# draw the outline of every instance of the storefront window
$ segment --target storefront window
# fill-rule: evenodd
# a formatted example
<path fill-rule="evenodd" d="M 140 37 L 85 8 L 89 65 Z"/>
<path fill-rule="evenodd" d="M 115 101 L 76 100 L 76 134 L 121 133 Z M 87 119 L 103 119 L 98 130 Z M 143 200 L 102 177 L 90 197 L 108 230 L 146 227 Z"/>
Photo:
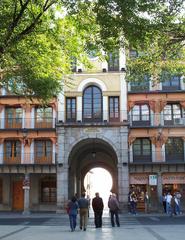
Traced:
<path fill-rule="evenodd" d="M 41 181 L 41 202 L 44 203 L 56 203 L 56 180 L 54 179 L 45 179 Z"/>

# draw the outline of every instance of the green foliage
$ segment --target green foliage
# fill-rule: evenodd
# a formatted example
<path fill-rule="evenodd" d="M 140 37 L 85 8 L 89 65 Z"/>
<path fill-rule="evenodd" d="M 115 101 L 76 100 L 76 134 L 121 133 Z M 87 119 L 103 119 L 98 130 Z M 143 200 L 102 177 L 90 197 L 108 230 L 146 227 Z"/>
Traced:
<path fill-rule="evenodd" d="M 153 81 L 160 81 L 161 74 L 164 70 L 169 72 L 172 74 L 185 74 L 185 56 L 184 52 L 185 32 L 185 17 L 184 13 L 185 11 L 184 6 L 185 8 L 184 0 L 154 0 L 99 0 L 96 1 L 95 10 L 97 14 L 97 23 L 101 26 L 100 31 L 102 43 L 105 47 L 110 46 L 110 38 L 113 43 L 112 46 L 119 42 L 119 44 L 127 49 L 134 49 L 143 54 L 134 59 L 129 57 L 129 53 L 127 56 L 127 77 L 128 81 L 144 81 L 146 75 L 152 75 Z"/>
<path fill-rule="evenodd" d="M 81 11 L 74 14 L 70 14 L 66 11 L 65 7 L 61 1 L 53 0 L 2 0 L 0 6 L 0 35 L 0 63 L 1 85 L 18 94 L 29 95 L 33 95 L 38 97 L 47 102 L 52 97 L 60 92 L 67 79 L 67 74 L 71 74 L 71 57 L 75 57 L 84 64 L 88 65 L 86 53 L 89 44 L 94 42 L 97 34 L 97 28 L 95 23 L 95 19 L 91 13 L 91 9 L 86 9 L 81 3 Z"/>

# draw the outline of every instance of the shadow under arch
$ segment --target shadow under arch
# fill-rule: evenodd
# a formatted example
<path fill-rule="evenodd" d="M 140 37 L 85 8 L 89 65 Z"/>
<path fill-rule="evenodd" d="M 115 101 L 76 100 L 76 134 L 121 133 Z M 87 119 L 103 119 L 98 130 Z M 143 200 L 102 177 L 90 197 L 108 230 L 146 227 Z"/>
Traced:
<path fill-rule="evenodd" d="M 109 143 L 104 140 L 97 138 L 88 138 L 82 140 L 75 144 L 71 151 L 69 155 L 68 161 L 69 167 L 69 187 L 68 191 L 70 196 L 77 194 L 79 197 L 83 191 L 85 191 L 84 183 L 84 179 L 87 172 L 93 168 L 100 167 L 106 169 L 110 174 L 112 178 L 112 183 L 113 185 L 110 191 L 118 193 L 118 176 L 117 165 L 118 161 L 117 154 Z"/>

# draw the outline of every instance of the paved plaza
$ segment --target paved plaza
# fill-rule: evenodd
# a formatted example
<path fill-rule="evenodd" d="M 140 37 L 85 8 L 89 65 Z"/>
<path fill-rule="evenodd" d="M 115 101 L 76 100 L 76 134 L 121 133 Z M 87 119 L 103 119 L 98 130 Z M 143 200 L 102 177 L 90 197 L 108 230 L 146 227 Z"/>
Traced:
<path fill-rule="evenodd" d="M 82 240 L 111 240 L 115 239 L 128 240 L 167 240 L 171 239 L 180 240 L 184 240 L 185 232 L 185 215 L 171 217 L 161 214 L 139 214 L 135 216 L 124 214 L 120 215 L 121 226 L 119 227 L 111 228 L 110 221 L 108 214 L 105 214 L 103 218 L 103 229 L 96 229 L 94 226 L 94 220 L 92 215 L 90 216 L 87 231 L 85 232 L 77 228 L 75 232 L 70 232 L 68 217 L 67 215 L 53 214 L 30 214 L 29 216 L 13 213 L 0 213 L 0 239 L 11 240 Z"/>

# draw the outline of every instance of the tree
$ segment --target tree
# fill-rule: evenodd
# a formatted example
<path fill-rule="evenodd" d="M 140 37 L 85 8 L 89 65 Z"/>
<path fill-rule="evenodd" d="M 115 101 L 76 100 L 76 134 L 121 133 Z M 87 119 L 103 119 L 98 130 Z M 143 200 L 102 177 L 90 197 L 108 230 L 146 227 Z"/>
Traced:
<path fill-rule="evenodd" d="M 129 56 L 129 52 L 127 50 L 127 79 L 131 81 L 135 80 L 144 81 L 144 75 L 152 75 L 154 81 L 160 81 L 162 76 L 168 76 L 162 73 L 167 72 L 171 74 L 185 74 L 185 51 L 184 47 L 185 41 L 185 7 L 184 0 L 106 0 L 98 0 L 95 5 L 95 11 L 97 14 L 97 22 L 100 26 L 100 32 L 102 44 L 106 47 L 110 47 L 110 38 L 113 42 L 112 47 L 116 43 L 128 49 L 135 49 L 139 54 L 137 57 L 133 58 Z"/>
<path fill-rule="evenodd" d="M 0 71 L 1 87 L 5 87 L 18 94 L 31 95 L 37 96 L 44 100 L 47 100 L 61 91 L 63 86 L 69 78 L 71 70 L 71 57 L 75 58 L 88 66 L 87 53 L 91 50 L 104 48 L 107 52 L 112 50 L 116 47 L 124 47 L 127 49 L 135 49 L 140 53 L 138 58 L 133 59 L 128 57 L 128 72 L 127 78 L 131 80 L 136 78 L 143 79 L 143 75 L 149 74 L 152 75 L 154 80 L 158 81 L 163 71 L 170 71 L 172 74 L 176 72 L 183 74 L 185 72 L 184 67 L 185 57 L 184 48 L 185 33 L 184 0 L 85 0 L 1 0 L 0 5 Z"/>
<path fill-rule="evenodd" d="M 89 17 L 89 9 L 84 14 L 85 8 L 81 7 L 82 11 L 77 14 L 69 15 L 65 6 L 65 1 L 55 0 L 1 0 L 0 7 L 0 68 L 1 87 L 5 87 L 18 94 L 38 97 L 45 101 L 56 95 L 61 91 L 67 75 L 71 72 L 71 57 L 77 58 L 82 62 L 86 63 L 87 59 L 82 53 L 86 51 L 87 47 L 93 40 L 92 38 L 96 35 L 97 31 L 93 17 Z M 86 18 L 83 17 L 86 13 Z"/>

